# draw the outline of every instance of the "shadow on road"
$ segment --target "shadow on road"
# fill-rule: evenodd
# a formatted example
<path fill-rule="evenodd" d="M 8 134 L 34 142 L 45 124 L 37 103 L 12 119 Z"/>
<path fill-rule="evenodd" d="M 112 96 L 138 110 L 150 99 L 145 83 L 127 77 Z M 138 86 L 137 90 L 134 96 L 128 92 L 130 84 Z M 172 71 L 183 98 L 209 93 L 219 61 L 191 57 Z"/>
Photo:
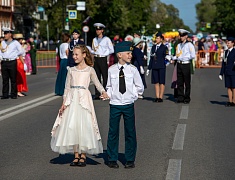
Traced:
<path fill-rule="evenodd" d="M 53 164 L 70 164 L 74 159 L 74 155 L 70 154 L 66 154 L 64 155 L 60 155 L 57 157 L 50 160 L 50 163 Z M 100 164 L 100 163 L 88 157 L 86 157 L 87 163 L 87 164 L 92 165 L 96 165 Z"/>
<path fill-rule="evenodd" d="M 171 101 L 174 102 L 175 102 L 175 99 L 173 94 L 164 94 L 166 97 L 167 95 L 166 99 Z"/>
<path fill-rule="evenodd" d="M 143 100 L 152 101 L 154 101 L 155 98 L 151 97 L 144 97 Z"/>
<path fill-rule="evenodd" d="M 74 159 L 74 155 L 72 154 L 68 154 L 62 155 L 60 154 L 59 156 L 50 160 L 50 163 L 53 164 L 70 164 Z M 95 165 L 102 164 L 98 162 L 93 159 L 96 159 L 101 158 L 104 160 L 104 164 L 106 164 L 107 166 L 108 161 L 108 157 L 106 152 L 108 151 L 104 150 L 104 153 L 98 155 L 94 155 L 90 156 L 91 157 L 95 157 L 93 158 L 89 158 L 88 156 L 86 157 L 87 163 L 87 164 L 91 165 Z M 118 155 L 118 159 L 124 166 L 126 162 L 125 158 L 125 155 L 123 153 L 119 153 Z"/>
<path fill-rule="evenodd" d="M 222 106 L 226 105 L 226 102 L 215 101 L 211 101 L 210 100 L 211 104 L 224 105 Z"/>

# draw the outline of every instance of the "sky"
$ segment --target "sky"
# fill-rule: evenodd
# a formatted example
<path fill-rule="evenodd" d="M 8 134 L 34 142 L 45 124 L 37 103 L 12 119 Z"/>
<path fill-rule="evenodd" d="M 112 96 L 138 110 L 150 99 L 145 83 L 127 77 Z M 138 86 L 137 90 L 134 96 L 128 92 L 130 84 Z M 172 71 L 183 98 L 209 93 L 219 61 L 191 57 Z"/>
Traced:
<path fill-rule="evenodd" d="M 190 28 L 191 29 L 195 32 L 196 28 L 196 27 L 195 23 L 197 22 L 196 15 L 196 10 L 195 5 L 200 2 L 202 1 L 200 0 L 162 0 L 160 1 L 168 5 L 171 4 L 176 8 L 179 10 L 179 17 L 183 20 L 185 25 L 189 26 Z"/>

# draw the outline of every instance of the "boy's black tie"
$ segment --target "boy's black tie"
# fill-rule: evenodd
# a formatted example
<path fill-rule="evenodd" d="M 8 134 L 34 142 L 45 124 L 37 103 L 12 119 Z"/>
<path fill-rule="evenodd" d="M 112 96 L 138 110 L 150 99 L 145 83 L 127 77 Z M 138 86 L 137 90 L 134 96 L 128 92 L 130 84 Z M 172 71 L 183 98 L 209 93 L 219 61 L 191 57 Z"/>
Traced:
<path fill-rule="evenodd" d="M 123 70 L 124 67 L 123 66 L 120 68 L 119 77 L 119 92 L 123 94 L 126 92 L 125 78 Z"/>

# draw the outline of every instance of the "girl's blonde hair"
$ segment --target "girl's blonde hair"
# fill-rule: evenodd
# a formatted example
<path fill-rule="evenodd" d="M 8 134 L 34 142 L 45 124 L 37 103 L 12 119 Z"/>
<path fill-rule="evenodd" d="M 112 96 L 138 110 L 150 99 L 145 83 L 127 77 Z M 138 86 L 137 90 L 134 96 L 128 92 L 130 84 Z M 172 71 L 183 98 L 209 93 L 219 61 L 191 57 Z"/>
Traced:
<path fill-rule="evenodd" d="M 85 45 L 81 44 L 77 45 L 73 48 L 76 49 L 80 49 L 82 53 L 85 53 L 86 55 L 85 59 L 84 59 L 86 64 L 89 66 L 93 66 L 94 65 L 91 54 L 89 50 Z"/>

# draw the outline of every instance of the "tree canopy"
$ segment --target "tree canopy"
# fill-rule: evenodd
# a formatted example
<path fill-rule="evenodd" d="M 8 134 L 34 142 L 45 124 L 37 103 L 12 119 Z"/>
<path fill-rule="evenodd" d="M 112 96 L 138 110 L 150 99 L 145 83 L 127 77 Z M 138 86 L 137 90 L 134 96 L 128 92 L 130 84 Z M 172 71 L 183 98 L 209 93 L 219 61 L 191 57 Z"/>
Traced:
<path fill-rule="evenodd" d="M 233 21 L 234 21 L 235 17 L 235 10 L 234 12 L 235 6 L 235 1 L 231 0 L 201 0 L 201 2 L 196 5 L 196 10 L 198 22 L 197 23 L 197 31 L 205 31 L 211 33 L 216 33 L 220 35 L 235 36 L 235 25 Z M 208 23 L 212 24 L 210 28 L 207 27 L 207 23 Z"/>
<path fill-rule="evenodd" d="M 128 34 L 133 34 L 134 31 L 139 31 L 146 35 L 151 35 L 158 31 L 172 31 L 172 29 L 185 28 L 189 30 L 191 29 L 189 27 L 184 25 L 183 21 L 179 17 L 179 11 L 172 5 L 167 5 L 158 0 L 86 0 L 86 11 L 78 11 L 78 16 L 76 20 L 69 20 L 70 33 L 76 27 L 80 32 L 85 24 L 81 23 L 88 17 L 91 17 L 89 22 L 85 23 L 90 29 L 88 35 L 94 36 L 95 32 L 93 25 L 94 23 L 99 22 L 106 25 L 105 33 L 112 37 L 117 34 L 124 36 Z M 33 19 L 35 27 L 34 30 L 36 34 L 38 33 L 42 38 L 46 39 L 46 24 L 48 23 L 50 31 L 50 39 L 55 39 L 59 38 L 59 34 L 63 31 L 65 23 L 65 19 L 67 15 L 66 10 L 66 5 L 76 5 L 77 0 L 50 0 L 48 3 L 48 0 L 15 0 L 15 4 L 20 6 L 16 6 L 18 10 L 24 17 L 27 16 Z M 43 6 L 49 21 L 38 20 L 34 19 L 33 16 L 37 11 L 38 6 Z M 17 28 L 21 31 L 20 25 L 20 21 L 15 18 L 17 22 L 15 23 Z M 156 23 L 161 25 L 160 29 L 156 29 Z M 69 6 L 69 9 L 74 10 L 77 8 Z"/>

